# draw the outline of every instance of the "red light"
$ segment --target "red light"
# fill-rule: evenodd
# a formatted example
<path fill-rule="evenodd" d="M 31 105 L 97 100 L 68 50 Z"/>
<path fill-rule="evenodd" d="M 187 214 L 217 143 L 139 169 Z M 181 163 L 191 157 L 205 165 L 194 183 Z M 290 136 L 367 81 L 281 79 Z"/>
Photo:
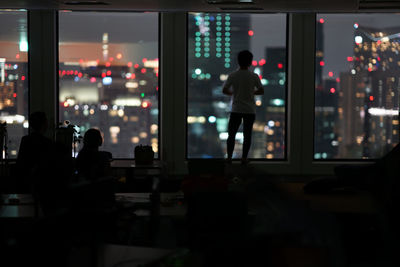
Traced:
<path fill-rule="evenodd" d="M 78 71 L 77 70 L 73 73 L 76 75 L 78 75 Z"/>
<path fill-rule="evenodd" d="M 101 75 L 102 78 L 106 77 L 106 73 L 103 72 Z"/>
<path fill-rule="evenodd" d="M 150 103 L 146 101 L 143 101 L 142 104 L 142 108 L 148 108 L 150 105 Z"/>
<path fill-rule="evenodd" d="M 370 101 L 373 101 L 374 99 L 375 98 L 371 95 L 369 98 Z"/>
<path fill-rule="evenodd" d="M 95 77 L 91 77 L 90 80 L 91 84 L 92 83 L 96 82 L 96 78 Z"/>
<path fill-rule="evenodd" d="M 379 57 L 376 59 L 379 61 L 381 61 L 381 58 Z"/>
<path fill-rule="evenodd" d="M 110 76 L 111 74 L 111 70 L 108 70 L 106 74 L 108 75 L 106 76 Z"/>
<path fill-rule="evenodd" d="M 83 74 L 80 72 L 78 74 L 79 79 L 80 78 L 81 78 Z"/>
<path fill-rule="evenodd" d="M 254 35 L 254 31 L 250 30 L 249 29 L 248 34 L 249 36 L 253 36 Z"/>
<path fill-rule="evenodd" d="M 335 91 L 335 88 L 331 88 L 330 91 L 332 94 L 335 93 L 336 89 Z"/>
<path fill-rule="evenodd" d="M 60 69 L 59 71 L 59 75 L 62 75 L 62 73 Z"/>
<path fill-rule="evenodd" d="M 62 72 L 63 77 L 66 73 L 66 71 L 64 69 Z"/>
<path fill-rule="evenodd" d="M 160 90 L 158 89 L 160 88 L 156 87 L 156 91 Z"/>
<path fill-rule="evenodd" d="M 283 64 L 282 63 L 278 63 L 277 65 L 279 69 L 282 69 L 283 68 Z"/>
<path fill-rule="evenodd" d="M 147 58 L 143 58 L 142 61 L 144 64 L 147 60 Z"/>
<path fill-rule="evenodd" d="M 132 67 L 132 62 L 128 62 L 127 65 L 128 67 Z"/>
<path fill-rule="evenodd" d="M 340 83 L 338 82 L 340 82 L 340 78 L 336 78 L 336 82 Z"/>
<path fill-rule="evenodd" d="M 133 73 L 131 76 L 131 79 L 135 79 L 136 77 L 137 76 Z"/>
<path fill-rule="evenodd" d="M 112 61 L 115 59 L 112 57 L 110 57 L 109 60 Z"/>
<path fill-rule="evenodd" d="M 19 59 L 20 58 L 20 54 L 16 54 L 16 59 Z"/>
<path fill-rule="evenodd" d="M 265 64 L 266 64 L 266 60 L 265 59 L 261 59 L 259 62 L 260 67 L 261 66 Z"/>
<path fill-rule="evenodd" d="M 24 76 L 22 76 L 21 79 L 23 81 L 27 78 Z"/>
<path fill-rule="evenodd" d="M 323 18 L 322 17 L 319 21 L 319 23 L 323 24 L 325 22 Z"/>
<path fill-rule="evenodd" d="M 381 40 L 378 40 L 377 43 L 379 46 L 381 44 Z"/>
<path fill-rule="evenodd" d="M 16 98 L 17 96 L 17 94 L 15 93 L 13 93 L 13 97 Z"/>
<path fill-rule="evenodd" d="M 348 62 L 352 62 L 353 61 L 353 57 L 349 57 L 351 56 L 347 57 L 347 60 Z"/>
<path fill-rule="evenodd" d="M 320 63 L 320 66 L 324 66 L 325 64 L 325 62 L 324 61 L 320 61 L 319 65 Z"/>
<path fill-rule="evenodd" d="M 83 64 L 84 60 L 83 62 L 83 59 L 79 59 L 79 63 L 82 64 Z"/>
<path fill-rule="evenodd" d="M 372 70 L 371 66 L 370 68 L 369 66 L 368 71 L 371 72 Z"/>
<path fill-rule="evenodd" d="M 138 68 L 139 66 L 139 64 L 135 64 L 134 67 L 134 68 Z"/>
<path fill-rule="evenodd" d="M 333 72 L 330 72 L 328 73 L 329 77 L 333 77 Z"/>
<path fill-rule="evenodd" d="M 105 66 L 108 67 L 110 67 L 111 63 L 110 62 L 106 62 Z"/>
<path fill-rule="evenodd" d="M 252 63 L 253 66 L 257 66 L 258 62 L 257 64 L 257 61 L 253 60 Z"/>
<path fill-rule="evenodd" d="M 160 74 L 156 73 L 156 77 L 160 76 L 158 75 Z"/>
<path fill-rule="evenodd" d="M 66 100 L 63 104 L 64 107 L 68 107 L 69 105 L 67 101 Z"/>
<path fill-rule="evenodd" d="M 142 74 L 146 73 L 146 69 L 144 68 L 143 68 L 141 69 L 141 73 L 144 73 Z"/>

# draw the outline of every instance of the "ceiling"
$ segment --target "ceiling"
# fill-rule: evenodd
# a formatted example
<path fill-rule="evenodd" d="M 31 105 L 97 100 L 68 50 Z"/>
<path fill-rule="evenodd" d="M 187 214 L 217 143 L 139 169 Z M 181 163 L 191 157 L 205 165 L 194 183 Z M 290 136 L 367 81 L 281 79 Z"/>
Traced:
<path fill-rule="evenodd" d="M 88 10 L 108 10 L 131 11 L 163 11 L 167 12 L 174 11 L 182 11 L 223 12 L 323 12 L 368 12 L 372 11 L 387 12 L 400 11 L 400 0 L 83 0 L 79 1 L 75 0 L 0 0 L 0 8 L 46 9 Z"/>

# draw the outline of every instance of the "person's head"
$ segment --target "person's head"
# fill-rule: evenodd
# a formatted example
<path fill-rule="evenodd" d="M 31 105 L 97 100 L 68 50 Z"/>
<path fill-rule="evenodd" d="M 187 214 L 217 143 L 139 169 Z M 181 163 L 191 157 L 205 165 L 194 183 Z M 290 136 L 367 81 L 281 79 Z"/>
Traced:
<path fill-rule="evenodd" d="M 29 125 L 34 133 L 35 132 L 36 132 L 44 134 L 46 132 L 48 125 L 46 114 L 43 112 L 37 111 L 39 112 L 33 112 L 29 117 Z"/>
<path fill-rule="evenodd" d="M 249 68 L 252 63 L 253 58 L 253 54 L 249 51 L 247 50 L 243 50 L 238 53 L 238 63 L 241 68 Z"/>
<path fill-rule="evenodd" d="M 84 136 L 83 141 L 85 147 L 92 148 L 97 148 L 102 145 L 103 141 L 103 139 L 101 133 L 98 129 L 90 128 L 92 129 L 87 130 Z"/>

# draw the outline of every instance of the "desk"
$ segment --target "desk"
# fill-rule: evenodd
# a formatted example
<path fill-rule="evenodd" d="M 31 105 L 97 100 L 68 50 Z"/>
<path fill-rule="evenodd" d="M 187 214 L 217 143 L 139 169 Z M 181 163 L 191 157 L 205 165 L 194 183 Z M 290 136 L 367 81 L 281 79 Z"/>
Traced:
<path fill-rule="evenodd" d="M 365 191 L 343 192 L 335 192 L 324 194 L 305 194 L 303 188 L 305 184 L 303 183 L 290 182 L 286 183 L 278 183 L 276 186 L 280 192 L 292 199 L 306 201 L 311 209 L 319 211 L 324 211 L 336 213 L 353 213 L 374 214 L 378 212 L 378 205 L 371 194 L 371 193 Z"/>
<path fill-rule="evenodd" d="M 128 192 L 144 192 L 154 190 L 154 187 L 158 186 L 158 182 L 153 178 L 158 177 L 162 177 L 165 172 L 165 164 L 159 160 L 155 160 L 152 164 L 144 165 L 135 163 L 135 160 L 115 160 L 111 162 L 111 167 L 113 176 L 125 179 L 125 186 L 119 191 Z"/>

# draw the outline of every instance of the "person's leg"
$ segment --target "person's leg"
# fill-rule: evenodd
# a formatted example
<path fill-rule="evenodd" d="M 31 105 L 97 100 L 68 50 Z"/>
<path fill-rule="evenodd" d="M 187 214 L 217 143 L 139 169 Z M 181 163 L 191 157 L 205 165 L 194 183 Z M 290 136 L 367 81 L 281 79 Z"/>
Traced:
<path fill-rule="evenodd" d="M 247 160 L 248 153 L 250 149 L 251 145 L 252 134 L 253 124 L 255 120 L 255 114 L 244 114 L 243 117 L 243 132 L 244 138 L 242 156 L 242 160 Z"/>
<path fill-rule="evenodd" d="M 241 123 L 241 121 L 242 119 L 240 114 L 236 113 L 231 113 L 229 120 L 228 126 L 228 130 L 227 149 L 227 155 L 228 159 L 232 159 L 233 150 L 234 150 L 235 141 L 235 137 Z"/>

